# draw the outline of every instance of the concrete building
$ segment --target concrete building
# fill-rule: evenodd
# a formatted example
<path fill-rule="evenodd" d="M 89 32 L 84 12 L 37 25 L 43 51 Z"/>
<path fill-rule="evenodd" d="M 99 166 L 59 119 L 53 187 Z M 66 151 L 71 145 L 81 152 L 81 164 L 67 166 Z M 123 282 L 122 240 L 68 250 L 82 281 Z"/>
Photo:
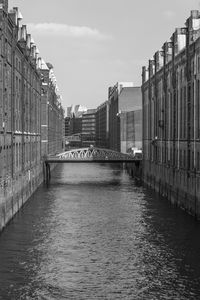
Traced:
<path fill-rule="evenodd" d="M 120 120 L 123 115 L 128 112 L 133 111 L 141 110 L 142 106 L 142 96 L 140 87 L 134 87 L 132 82 L 118 82 L 114 87 L 110 87 L 108 92 L 109 106 L 109 148 L 118 151 L 124 151 L 124 138 L 127 137 L 127 133 L 125 131 L 128 126 L 124 127 L 124 118 L 120 126 Z"/>
<path fill-rule="evenodd" d="M 70 119 L 70 135 L 79 134 L 82 132 L 82 115 L 81 115 L 78 117 L 77 117 L 73 114 L 71 118 Z"/>
<path fill-rule="evenodd" d="M 83 113 L 87 111 L 87 108 L 83 106 L 78 104 L 79 105 L 72 105 L 69 107 L 67 107 L 67 117 L 71 117 L 70 118 L 74 116 L 76 118 L 77 118 L 81 117 Z"/>
<path fill-rule="evenodd" d="M 69 136 L 71 138 L 67 139 L 67 142 L 69 142 L 69 145 L 74 147 L 76 144 L 79 148 L 81 146 L 82 142 L 80 141 L 82 132 L 82 117 L 83 113 L 87 111 L 87 108 L 83 106 L 79 105 L 72 105 L 72 106 L 67 108 L 67 116 L 65 119 L 65 136 Z"/>
<path fill-rule="evenodd" d="M 96 109 L 88 109 L 82 116 L 82 146 L 84 147 L 88 147 L 91 145 L 95 146 L 96 144 Z"/>
<path fill-rule="evenodd" d="M 70 117 L 65 117 L 65 137 L 70 135 Z"/>
<path fill-rule="evenodd" d="M 184 28 L 178 28 L 173 34 L 170 41 L 165 43 L 160 51 L 157 51 L 154 56 L 149 62 L 148 68 L 143 67 L 143 82 L 142 86 L 143 104 L 143 157 L 144 181 L 170 200 L 194 215 L 200 217 L 200 108 L 200 15 L 199 11 L 192 11 L 190 16 L 187 20 Z"/>
<path fill-rule="evenodd" d="M 81 137 L 82 131 L 82 117 L 80 117 L 76 118 L 73 114 L 72 117 L 66 117 L 65 120 L 65 148 L 68 149 L 72 147 L 75 148 L 80 148 L 82 145 L 82 141 Z"/>
<path fill-rule="evenodd" d="M 108 148 L 109 146 L 109 105 L 108 101 L 104 102 L 104 103 L 97 107 L 96 116 L 96 146 L 102 148 Z"/>
<path fill-rule="evenodd" d="M 142 109 L 126 112 L 122 112 L 120 115 L 120 148 L 121 146 L 120 152 L 125 153 L 129 152 L 131 153 L 133 148 L 142 149 Z"/>
<path fill-rule="evenodd" d="M 17 7 L 8 12 L 8 0 L 0 0 L 0 26 L 1 30 L 0 49 L 0 167 L 0 230 L 3 228 L 36 189 L 43 180 L 41 150 L 41 116 L 41 100 L 42 87 L 41 70 L 41 60 L 39 57 L 39 52 L 30 35 L 27 31 L 25 25 L 21 26 L 20 21 L 22 17 Z M 48 118 L 51 127 L 52 118 Z M 57 141 L 59 145 L 60 150 L 60 142 Z"/>
<path fill-rule="evenodd" d="M 66 149 L 77 148 L 81 148 L 82 146 L 82 134 L 80 133 L 75 134 L 66 136 Z"/>

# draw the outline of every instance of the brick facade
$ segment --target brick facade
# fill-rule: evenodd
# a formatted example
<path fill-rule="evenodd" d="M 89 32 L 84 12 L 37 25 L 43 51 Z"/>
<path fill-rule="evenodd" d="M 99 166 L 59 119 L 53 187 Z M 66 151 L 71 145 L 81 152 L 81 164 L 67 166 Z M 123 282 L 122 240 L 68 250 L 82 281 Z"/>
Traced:
<path fill-rule="evenodd" d="M 48 139 L 55 140 L 55 134 L 59 133 L 55 143 L 50 146 L 54 153 L 62 149 L 62 136 L 61 125 L 64 119 L 63 111 L 59 103 L 54 110 L 56 116 L 46 111 L 41 116 L 41 95 L 42 91 L 41 60 L 36 46 L 27 32 L 25 25 L 20 26 L 21 15 L 18 9 L 14 8 L 8 13 L 8 1 L 4 0 L 0 0 L 0 27 L 1 31 L 0 40 L 0 231 L 36 189 L 43 179 L 42 174 L 41 131 L 41 119 L 45 118 L 48 119 L 48 127 L 54 128 L 54 133 L 48 131 Z M 49 102 L 52 103 L 52 99 L 48 99 Z M 59 122 L 55 121 L 59 119 Z"/>
<path fill-rule="evenodd" d="M 143 66 L 143 83 L 142 87 L 143 101 L 143 154 L 144 181 L 149 185 L 153 187 L 173 202 L 200 218 L 200 108 L 200 13 L 197 11 L 192 11 L 190 17 L 187 19 L 185 28 L 178 28 L 173 34 L 170 41 L 164 44 L 161 51 L 156 52 L 153 59 L 149 61 L 148 69 Z"/>

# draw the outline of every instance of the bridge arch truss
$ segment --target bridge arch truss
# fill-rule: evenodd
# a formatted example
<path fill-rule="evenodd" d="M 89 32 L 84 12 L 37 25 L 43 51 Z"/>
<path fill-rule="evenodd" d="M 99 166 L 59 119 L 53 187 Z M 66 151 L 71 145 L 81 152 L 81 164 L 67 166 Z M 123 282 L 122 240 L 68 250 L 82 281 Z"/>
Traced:
<path fill-rule="evenodd" d="M 110 162 L 108 161 L 117 162 L 121 162 L 132 161 L 134 160 L 132 155 L 122 153 L 108 149 L 92 147 L 88 147 L 90 148 L 82 148 L 69 150 L 65 152 L 59 154 L 55 156 L 48 156 L 47 161 L 55 160 L 56 161 L 79 161 L 77 162 L 86 161 L 105 161 Z"/>

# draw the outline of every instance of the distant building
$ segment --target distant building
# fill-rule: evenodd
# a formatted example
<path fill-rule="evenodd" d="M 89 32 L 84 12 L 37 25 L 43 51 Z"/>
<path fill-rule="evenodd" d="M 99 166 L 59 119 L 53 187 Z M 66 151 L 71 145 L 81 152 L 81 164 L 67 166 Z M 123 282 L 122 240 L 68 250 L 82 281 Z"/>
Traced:
<path fill-rule="evenodd" d="M 65 137 L 70 135 L 70 117 L 65 117 Z"/>
<path fill-rule="evenodd" d="M 66 149 L 69 148 L 73 147 L 74 148 L 81 148 L 82 146 L 82 139 L 81 134 L 74 134 L 72 135 L 66 136 L 65 139 L 66 143 L 65 145 Z"/>
<path fill-rule="evenodd" d="M 81 147 L 82 143 L 81 143 L 82 125 L 82 117 L 78 117 L 76 118 L 73 114 L 72 117 L 66 117 L 65 120 L 65 147 Z"/>
<path fill-rule="evenodd" d="M 70 118 L 69 125 L 69 131 L 70 135 L 76 134 L 80 134 L 82 131 L 82 117 L 75 117 L 74 113 Z"/>
<path fill-rule="evenodd" d="M 74 116 L 76 118 L 77 118 L 81 117 L 83 113 L 87 111 L 87 108 L 83 106 L 78 104 L 79 105 L 73 105 L 69 107 L 67 107 L 67 117 L 71 117 L 70 118 Z"/>
<path fill-rule="evenodd" d="M 120 132 L 121 136 L 120 137 L 120 147 L 121 147 L 120 151 L 124 153 L 131 152 L 132 147 L 133 148 L 142 149 L 142 110 L 141 109 L 137 110 L 128 112 L 121 112 L 120 117 Z"/>
<path fill-rule="evenodd" d="M 126 142 L 125 138 L 129 138 L 126 131 L 127 125 L 124 120 L 129 120 L 130 116 L 125 118 L 124 115 L 125 113 L 133 111 L 141 110 L 142 106 L 142 96 L 140 87 L 134 87 L 132 82 L 119 82 L 113 87 L 109 87 L 109 96 L 108 94 L 109 100 L 109 148 L 118 151 L 124 151 L 124 146 Z M 131 129 L 135 132 L 135 127 Z M 123 122 L 120 121 L 123 116 Z M 130 131 L 130 125 L 128 130 Z M 134 137 L 133 133 L 131 137 Z M 127 147 L 129 147 L 128 145 L 127 143 Z M 142 121 L 141 124 L 142 126 Z M 141 128 L 140 131 L 141 133 Z M 129 134 L 130 137 L 130 132 Z"/>
<path fill-rule="evenodd" d="M 53 67 L 50 63 L 46 64 L 42 59 L 41 66 L 42 85 L 41 104 L 41 152 L 42 156 L 49 154 L 54 154 L 57 152 L 62 152 L 64 148 L 65 141 L 64 140 L 64 111 L 61 105 L 61 101 L 60 96 L 58 92 L 54 73 L 53 72 Z"/>
<path fill-rule="evenodd" d="M 97 107 L 96 116 L 96 146 L 99 147 L 104 148 L 108 148 L 109 144 L 109 105 L 108 101 L 104 102 L 104 103 Z"/>
<path fill-rule="evenodd" d="M 92 145 L 96 145 L 96 109 L 88 109 L 82 116 L 82 146 L 85 147 Z"/>

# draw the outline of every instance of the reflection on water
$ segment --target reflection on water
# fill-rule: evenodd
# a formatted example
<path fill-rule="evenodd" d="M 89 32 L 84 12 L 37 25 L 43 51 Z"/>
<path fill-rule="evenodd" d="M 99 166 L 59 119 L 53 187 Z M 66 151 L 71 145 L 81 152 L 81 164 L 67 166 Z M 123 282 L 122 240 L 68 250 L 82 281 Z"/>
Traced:
<path fill-rule="evenodd" d="M 66 164 L 57 168 L 54 173 L 49 188 L 41 187 L 34 196 L 0 236 L 0 300 L 14 299 L 73 299 L 77 300 L 88 299 L 174 299 L 200 299 L 200 224 L 183 212 L 170 206 L 168 202 L 164 201 L 135 183 L 127 174 L 115 166 L 83 164 Z"/>

